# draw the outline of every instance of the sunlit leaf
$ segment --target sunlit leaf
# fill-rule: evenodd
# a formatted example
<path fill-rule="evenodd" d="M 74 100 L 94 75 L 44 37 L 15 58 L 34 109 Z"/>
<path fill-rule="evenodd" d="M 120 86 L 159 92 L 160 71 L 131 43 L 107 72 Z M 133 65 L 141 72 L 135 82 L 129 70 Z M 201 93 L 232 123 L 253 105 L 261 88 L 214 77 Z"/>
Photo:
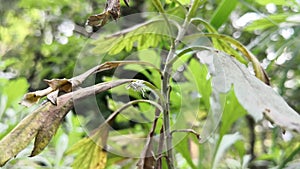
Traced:
<path fill-rule="evenodd" d="M 7 100 L 7 105 L 12 105 L 13 103 L 14 102 L 21 98 L 23 96 L 20 96 L 21 93 L 25 93 L 29 86 L 27 80 L 23 78 L 19 78 L 19 79 L 7 81 L 7 83 L 3 86 L 1 90 L 2 94 L 4 94 L 8 97 Z M 15 91 L 17 90 L 18 92 Z"/>
<path fill-rule="evenodd" d="M 290 1 L 284 0 L 255 0 L 255 2 L 259 3 L 261 5 L 266 5 L 271 3 L 277 5 L 291 5 Z"/>
<path fill-rule="evenodd" d="M 231 13 L 235 8 L 238 3 L 238 0 L 222 0 L 221 4 L 220 4 L 213 14 L 213 15 L 210 22 L 212 26 L 214 26 L 215 29 L 218 29 L 221 25 L 227 21 L 229 16 Z"/>
<path fill-rule="evenodd" d="M 291 14 L 280 13 L 282 14 L 278 14 L 270 15 L 264 18 L 256 20 L 251 23 L 245 27 L 245 31 L 263 30 L 273 27 L 278 27 L 280 23 L 284 22 L 290 15 Z"/>
<path fill-rule="evenodd" d="M 108 137 L 108 133 L 109 125 L 105 124 L 103 124 L 96 130 L 94 134 L 93 134 L 89 137 L 84 138 L 74 145 L 67 152 L 67 154 L 76 154 L 76 156 L 72 166 L 75 169 L 104 169 L 106 164 L 106 152 L 104 149 Z"/>
<path fill-rule="evenodd" d="M 119 53 L 123 50 L 130 51 L 133 47 L 137 47 L 139 49 L 147 49 L 150 47 L 155 47 L 160 43 L 165 40 L 171 35 L 169 34 L 168 29 L 167 30 L 165 21 L 161 20 L 162 19 L 158 19 L 156 20 L 152 20 L 121 31 L 111 35 L 101 38 L 97 39 L 93 44 L 97 45 L 94 49 L 95 54 L 96 53 L 104 53 L 108 52 L 110 55 L 114 55 Z"/>

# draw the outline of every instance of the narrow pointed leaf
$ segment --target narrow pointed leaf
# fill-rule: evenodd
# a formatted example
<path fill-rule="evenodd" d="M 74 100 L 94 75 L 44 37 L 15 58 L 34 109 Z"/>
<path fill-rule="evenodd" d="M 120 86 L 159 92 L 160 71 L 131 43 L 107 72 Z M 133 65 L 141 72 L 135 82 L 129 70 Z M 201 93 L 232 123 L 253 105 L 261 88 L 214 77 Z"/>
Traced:
<path fill-rule="evenodd" d="M 235 8 L 238 2 L 238 0 L 222 0 L 221 4 L 220 4 L 214 13 L 212 17 L 210 23 L 215 27 L 213 28 L 218 29 L 221 25 L 227 21 L 229 16 L 231 13 Z"/>

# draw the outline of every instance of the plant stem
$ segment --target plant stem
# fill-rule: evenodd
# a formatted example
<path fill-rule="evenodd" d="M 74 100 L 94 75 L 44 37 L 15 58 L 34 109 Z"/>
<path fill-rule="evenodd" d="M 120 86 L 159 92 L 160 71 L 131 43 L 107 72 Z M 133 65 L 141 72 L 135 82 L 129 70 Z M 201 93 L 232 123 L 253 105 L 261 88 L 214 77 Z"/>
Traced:
<path fill-rule="evenodd" d="M 164 118 L 163 119 L 164 133 L 166 140 L 167 155 L 168 163 L 168 168 L 170 169 L 174 169 L 175 167 L 174 162 L 174 158 L 172 142 L 172 138 L 170 128 L 170 95 L 171 87 L 169 83 L 170 81 L 170 76 L 172 69 L 173 62 L 169 62 L 176 57 L 176 53 L 175 52 L 178 45 L 182 39 L 190 22 L 191 19 L 195 14 L 196 9 L 199 7 L 201 0 L 193 0 L 190 8 L 185 18 L 184 22 L 182 26 L 178 31 L 177 37 L 176 38 L 171 44 L 171 46 L 169 52 L 165 61 L 165 63 L 162 74 L 163 76 L 162 83 L 162 87 L 161 91 L 165 101 L 162 105 L 163 109 L 163 114 Z"/>

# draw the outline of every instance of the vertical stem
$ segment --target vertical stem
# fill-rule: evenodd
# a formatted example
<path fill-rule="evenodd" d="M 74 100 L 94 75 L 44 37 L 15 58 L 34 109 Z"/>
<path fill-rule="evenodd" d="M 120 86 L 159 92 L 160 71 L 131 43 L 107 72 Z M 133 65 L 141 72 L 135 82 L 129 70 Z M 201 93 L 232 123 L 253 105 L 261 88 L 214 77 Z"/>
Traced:
<path fill-rule="evenodd" d="M 163 68 L 162 87 L 161 91 L 165 101 L 162 106 L 163 106 L 163 114 L 164 118 L 163 119 L 164 133 L 166 140 L 167 155 L 168 163 L 168 168 L 170 169 L 174 169 L 175 167 L 174 162 L 174 158 L 172 142 L 172 137 L 170 133 L 170 95 L 171 87 L 169 83 L 170 81 L 170 76 L 172 69 L 172 65 L 174 64 L 170 61 L 175 57 L 176 57 L 175 52 L 178 45 L 181 40 L 186 32 L 186 30 L 189 24 L 191 19 L 195 14 L 197 9 L 200 5 L 201 0 L 191 0 L 191 6 L 185 18 L 184 22 L 182 26 L 178 31 L 178 33 L 176 39 L 172 43 L 168 54 Z"/>

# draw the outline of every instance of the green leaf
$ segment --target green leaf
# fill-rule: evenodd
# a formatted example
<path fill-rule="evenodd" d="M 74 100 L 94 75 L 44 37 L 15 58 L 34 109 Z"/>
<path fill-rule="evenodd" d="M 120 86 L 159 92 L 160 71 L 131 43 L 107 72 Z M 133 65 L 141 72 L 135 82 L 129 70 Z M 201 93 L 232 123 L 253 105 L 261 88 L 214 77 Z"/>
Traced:
<path fill-rule="evenodd" d="M 189 140 L 187 136 L 186 137 L 185 136 L 183 140 L 182 138 L 182 141 L 175 146 L 176 151 L 178 151 L 187 162 L 192 169 L 197 169 L 197 168 L 191 158 L 190 148 L 189 144 Z"/>
<path fill-rule="evenodd" d="M 148 49 L 150 47 L 156 47 L 157 45 L 170 37 L 170 33 L 169 32 L 165 21 L 160 19 L 149 21 L 131 28 L 129 28 L 108 36 L 100 38 L 92 43 L 97 46 L 93 47 L 93 52 L 98 53 L 104 53 L 108 52 L 111 56 L 119 53 L 124 50 L 128 52 L 131 51 L 134 46 L 136 46 L 138 50 L 144 49 Z"/>
<path fill-rule="evenodd" d="M 106 151 L 102 149 L 106 144 L 106 142 L 108 137 L 108 133 L 109 125 L 105 124 L 103 124 L 96 130 L 94 134 L 81 140 L 70 148 L 66 153 L 67 154 L 76 154 L 76 157 L 72 165 L 73 169 L 104 169 L 106 164 L 107 156 Z"/>
<path fill-rule="evenodd" d="M 291 16 L 289 15 L 291 14 L 287 14 L 281 13 L 282 14 L 278 14 L 270 15 L 264 18 L 253 21 L 253 22 L 245 27 L 245 30 L 251 32 L 255 30 L 264 30 L 272 27 L 276 27 L 280 25 L 279 24 L 285 21 L 286 21 L 287 17 Z"/>
<path fill-rule="evenodd" d="M 208 110 L 210 107 L 210 98 L 209 100 L 212 91 L 211 84 L 211 79 L 207 79 L 208 74 L 208 70 L 206 66 L 204 64 L 200 64 L 198 60 L 192 59 L 189 64 L 189 73 L 185 73 L 185 77 L 191 82 L 196 81 L 196 82 L 200 96 L 201 94 L 201 100 L 202 98 L 206 109 Z"/>
<path fill-rule="evenodd" d="M 240 1 L 236 0 L 222 0 L 221 4 L 218 7 L 214 13 L 212 17 L 210 22 L 212 26 L 216 29 L 218 29 L 222 24 L 226 22 L 228 18 L 231 13 L 235 8 L 237 4 Z"/>
<path fill-rule="evenodd" d="M 220 138 L 222 138 L 232 127 L 233 123 L 239 119 L 240 118 L 246 115 L 247 113 L 244 108 L 240 105 L 235 95 L 233 88 L 226 94 L 226 100 L 224 110 L 222 116 L 222 123 L 220 127 Z"/>
<path fill-rule="evenodd" d="M 1 90 L 3 90 L 3 93 L 8 97 L 7 104 L 8 105 L 12 105 L 14 101 L 15 102 L 18 101 L 27 90 L 29 86 L 29 85 L 26 79 L 24 78 L 17 78 L 19 79 L 9 81 Z M 15 91 L 18 90 L 18 92 Z"/>
<path fill-rule="evenodd" d="M 271 3 L 277 5 L 291 5 L 290 1 L 284 0 L 255 0 L 255 2 L 261 5 L 266 5 Z"/>

